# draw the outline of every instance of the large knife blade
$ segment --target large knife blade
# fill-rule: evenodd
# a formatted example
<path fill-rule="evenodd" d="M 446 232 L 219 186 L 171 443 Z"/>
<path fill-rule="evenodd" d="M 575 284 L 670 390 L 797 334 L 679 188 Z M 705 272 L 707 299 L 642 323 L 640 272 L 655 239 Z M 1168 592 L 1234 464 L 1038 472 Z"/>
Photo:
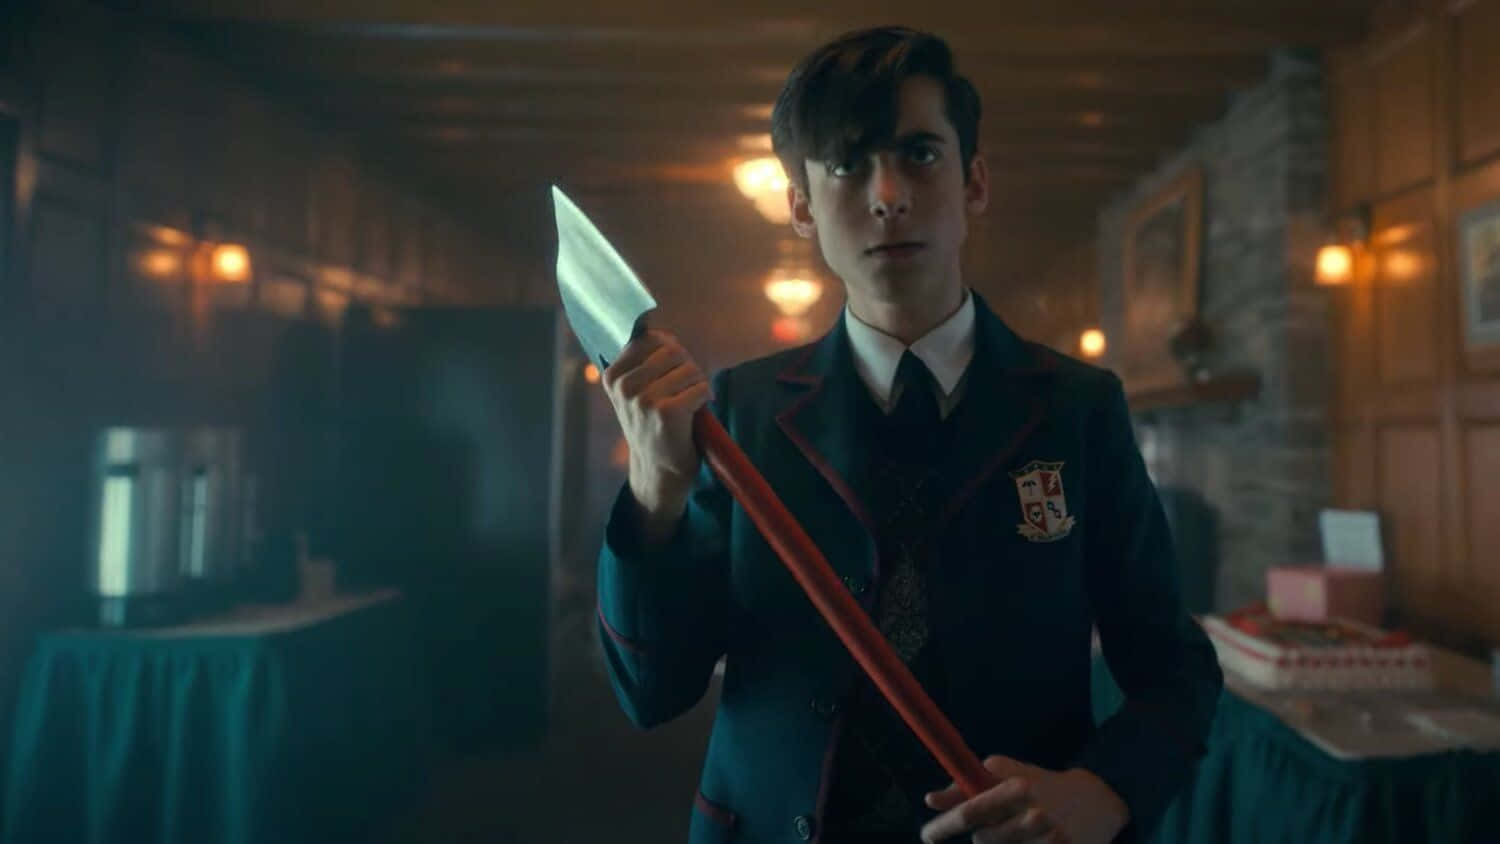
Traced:
<path fill-rule="evenodd" d="M 973 797 L 996 783 L 956 730 L 923 689 L 802 528 L 707 407 L 694 416 L 694 437 L 710 468 L 744 510 L 866 674 L 967 796 Z M 643 316 L 657 305 L 654 298 L 585 214 L 554 185 L 553 194 L 559 238 L 558 281 L 569 323 L 592 360 L 605 367 L 644 324 Z"/>
<path fill-rule="evenodd" d="M 658 306 L 654 298 L 620 255 L 589 219 L 561 189 L 554 185 L 552 192 L 559 244 L 556 269 L 560 294 L 569 323 L 591 362 L 604 369 L 615 359 L 640 326 L 641 317 Z"/>

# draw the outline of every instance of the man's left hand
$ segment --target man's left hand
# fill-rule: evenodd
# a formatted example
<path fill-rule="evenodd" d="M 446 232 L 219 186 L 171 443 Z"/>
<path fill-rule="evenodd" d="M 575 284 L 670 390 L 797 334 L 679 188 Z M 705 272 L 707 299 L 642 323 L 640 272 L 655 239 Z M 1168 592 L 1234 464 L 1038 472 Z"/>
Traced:
<path fill-rule="evenodd" d="M 1128 809 L 1120 797 L 1092 772 L 1077 768 L 1059 772 L 1032 766 L 1004 756 L 991 756 L 984 760 L 984 767 L 994 775 L 998 784 L 967 801 L 956 784 L 926 795 L 927 806 L 943 813 L 921 828 L 921 839 L 926 844 L 937 844 L 956 836 L 970 834 L 973 844 L 1109 844 L 1128 821 Z"/>

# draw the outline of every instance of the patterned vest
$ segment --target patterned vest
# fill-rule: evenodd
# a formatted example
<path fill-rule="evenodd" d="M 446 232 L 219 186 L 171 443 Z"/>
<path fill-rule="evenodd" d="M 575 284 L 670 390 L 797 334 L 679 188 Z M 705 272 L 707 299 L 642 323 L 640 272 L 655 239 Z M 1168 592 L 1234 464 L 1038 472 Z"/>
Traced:
<path fill-rule="evenodd" d="M 876 431 L 870 493 L 881 563 L 873 620 L 940 709 L 946 710 L 943 680 L 932 656 L 929 637 L 926 577 L 935 562 L 938 543 L 931 528 L 937 509 L 946 498 L 935 472 L 963 402 L 944 420 L 940 419 L 932 376 L 908 350 L 896 377 L 902 386 L 897 408 L 887 417 L 863 389 L 858 422 Z M 862 672 L 845 714 L 845 724 L 835 755 L 822 839 L 827 844 L 914 844 L 921 826 L 935 814 L 923 804 L 923 794 L 946 786 L 951 780 Z"/>

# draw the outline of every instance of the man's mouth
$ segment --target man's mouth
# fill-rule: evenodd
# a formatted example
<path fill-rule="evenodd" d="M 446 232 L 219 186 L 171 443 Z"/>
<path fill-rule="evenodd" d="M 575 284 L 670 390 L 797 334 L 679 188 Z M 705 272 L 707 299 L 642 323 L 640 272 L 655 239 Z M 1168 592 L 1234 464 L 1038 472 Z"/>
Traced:
<path fill-rule="evenodd" d="M 876 245 L 865 250 L 867 255 L 876 256 L 901 257 L 913 254 L 924 248 L 924 244 L 916 241 L 901 241 Z"/>

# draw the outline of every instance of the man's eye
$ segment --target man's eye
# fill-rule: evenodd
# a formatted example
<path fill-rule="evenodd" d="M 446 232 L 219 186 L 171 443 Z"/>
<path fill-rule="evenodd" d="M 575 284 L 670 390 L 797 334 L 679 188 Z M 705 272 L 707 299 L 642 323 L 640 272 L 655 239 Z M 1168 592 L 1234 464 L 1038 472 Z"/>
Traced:
<path fill-rule="evenodd" d="M 936 150 L 929 146 L 918 146 L 912 148 L 909 153 L 912 160 L 919 164 L 928 164 L 936 161 L 938 156 Z"/>
<path fill-rule="evenodd" d="M 859 161 L 852 159 L 846 161 L 833 163 L 828 167 L 828 172 L 835 177 L 846 177 L 854 174 L 859 169 Z"/>

